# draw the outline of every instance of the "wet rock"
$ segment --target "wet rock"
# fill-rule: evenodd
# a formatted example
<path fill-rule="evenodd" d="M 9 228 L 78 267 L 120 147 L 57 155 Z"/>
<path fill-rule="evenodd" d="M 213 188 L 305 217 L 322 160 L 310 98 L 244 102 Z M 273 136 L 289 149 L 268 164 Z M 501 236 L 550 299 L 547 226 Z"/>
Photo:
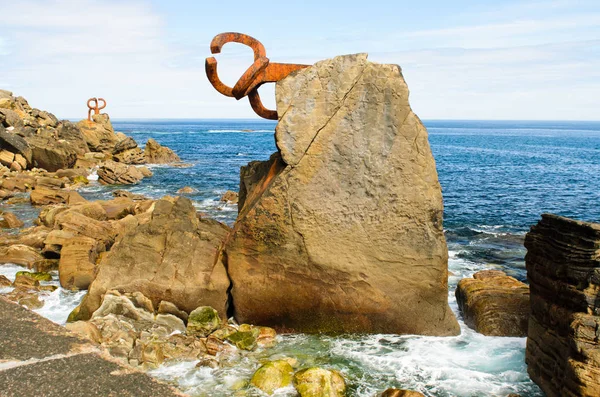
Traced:
<path fill-rule="evenodd" d="M 42 186 L 36 186 L 35 190 L 32 191 L 30 195 L 30 200 L 32 205 L 37 206 L 56 204 L 70 204 L 70 205 L 87 202 L 80 194 L 75 191 L 53 189 Z"/>
<path fill-rule="evenodd" d="M 549 214 L 543 214 L 541 221 L 532 227 L 525 239 L 527 276 L 530 283 L 531 297 L 531 310 L 527 339 L 526 360 L 530 377 L 548 397 L 577 396 L 599 396 L 600 392 L 600 300 L 600 224 L 583 222 Z"/>
<path fill-rule="evenodd" d="M 55 259 L 43 259 L 33 263 L 33 269 L 37 272 L 47 272 L 55 270 L 58 270 L 59 264 L 59 260 Z"/>
<path fill-rule="evenodd" d="M 31 247 L 24 245 L 19 244 L 15 244 L 7 247 L 0 247 L 0 263 L 11 263 L 31 268 L 34 263 L 39 260 L 43 259 L 43 258 L 39 251 Z"/>
<path fill-rule="evenodd" d="M 301 397 L 345 397 L 346 387 L 344 379 L 339 372 L 315 367 L 302 370 L 298 372 L 294 375 L 294 385 Z"/>
<path fill-rule="evenodd" d="M 40 300 L 37 293 L 20 287 L 16 287 L 13 291 L 4 296 L 9 300 L 16 302 L 26 307 L 31 310 L 42 308 L 44 305 L 44 301 Z"/>
<path fill-rule="evenodd" d="M 13 284 L 12 283 L 6 276 L 2 275 L 0 275 L 0 287 L 9 287 Z"/>
<path fill-rule="evenodd" d="M 68 330 L 77 334 L 97 344 L 101 343 L 102 339 L 102 335 L 100 331 L 96 325 L 90 322 L 79 321 L 71 323 L 67 323 L 65 326 Z"/>
<path fill-rule="evenodd" d="M 187 325 L 187 333 L 191 335 L 197 335 L 202 337 L 206 337 L 219 328 L 221 322 L 220 319 L 219 314 L 214 308 L 206 306 L 198 307 L 189 314 Z"/>
<path fill-rule="evenodd" d="M 109 254 L 103 257 L 99 265 L 97 277 L 90 287 L 88 295 L 81 304 L 87 307 L 86 311 L 91 314 L 100 304 L 102 295 L 108 290 L 116 288 L 123 292 L 141 292 L 151 300 L 156 308 L 162 300 L 170 301 L 180 309 L 189 312 L 200 306 L 212 306 L 224 317 L 229 281 L 224 267 L 217 257 L 218 249 L 229 230 L 226 226 L 213 222 L 198 219 L 194 207 L 189 199 L 179 197 L 159 200 L 153 204 L 153 212 L 143 214 L 149 217 L 148 221 L 127 232 L 111 249 Z"/>
<path fill-rule="evenodd" d="M 20 271 L 16 273 L 16 277 L 23 276 L 27 278 L 39 281 L 52 281 L 52 277 L 49 273 L 45 272 L 34 272 Z"/>
<path fill-rule="evenodd" d="M 133 200 L 146 200 L 148 199 L 144 196 L 139 194 L 135 194 L 131 192 L 124 190 L 116 190 L 112 192 L 112 193 L 114 197 L 124 197 L 129 198 Z"/>
<path fill-rule="evenodd" d="M 388 389 L 382 393 L 380 397 L 425 397 L 422 393 L 414 391 L 407 390 L 393 389 Z"/>
<path fill-rule="evenodd" d="M 260 330 L 255 328 L 251 328 L 244 331 L 238 331 L 227 336 L 226 340 L 236 346 L 238 349 L 252 351 L 257 347 L 257 339 L 260 334 Z"/>
<path fill-rule="evenodd" d="M 146 158 L 146 162 L 152 164 L 164 164 L 178 162 L 180 161 L 180 158 L 170 149 L 166 147 L 162 146 L 156 141 L 151 138 L 147 141 L 144 152 Z"/>
<path fill-rule="evenodd" d="M 15 287 L 19 287 L 27 289 L 34 289 L 40 286 L 39 280 L 36 279 L 32 277 L 29 277 L 25 272 L 21 274 L 17 274 L 13 283 L 14 288 Z"/>
<path fill-rule="evenodd" d="M 194 194 L 198 192 L 198 190 L 189 186 L 184 186 L 186 187 L 180 188 L 177 192 L 177 194 Z"/>
<path fill-rule="evenodd" d="M 252 377 L 251 384 L 269 395 L 273 394 L 275 390 L 291 385 L 293 376 L 293 369 L 290 364 L 283 360 L 278 360 L 276 361 L 268 362 L 259 368 Z"/>
<path fill-rule="evenodd" d="M 277 110 L 282 116 L 276 129 L 276 143 L 280 152 L 266 162 L 253 162 L 241 170 L 239 213 L 234 229 L 225 247 L 227 265 L 233 286 L 234 315 L 238 321 L 308 332 L 355 332 L 442 335 L 458 335 L 459 326 L 447 302 L 447 247 L 443 232 L 443 206 L 441 190 L 425 127 L 411 109 L 408 102 L 408 89 L 398 66 L 370 63 L 363 54 L 324 60 L 277 83 Z"/>
<path fill-rule="evenodd" d="M 205 344 L 199 339 L 195 337 L 181 334 L 176 334 L 174 335 L 170 335 L 163 347 L 163 353 L 166 359 L 171 360 L 175 359 L 192 360 L 204 355 L 207 351 Z"/>
<path fill-rule="evenodd" d="M 211 335 L 206 339 L 205 344 L 208 354 L 215 356 L 219 355 L 223 353 L 230 353 L 235 348 L 221 340 Z"/>
<path fill-rule="evenodd" d="M 152 177 L 153 175 L 153 173 L 148 167 L 144 166 L 139 166 L 137 167 L 140 172 L 141 172 L 144 177 Z"/>
<path fill-rule="evenodd" d="M 467 325 L 480 333 L 490 336 L 502 336 L 523 337 L 527 335 L 527 327 L 529 316 L 529 286 L 507 275 L 503 272 L 495 270 L 488 270 L 476 273 L 472 278 L 461 279 L 455 292 L 458 304 Z"/>
<path fill-rule="evenodd" d="M 221 202 L 225 202 L 231 204 L 237 204 L 239 200 L 239 198 L 238 193 L 231 191 L 227 191 L 221 196 L 220 200 Z"/>
<path fill-rule="evenodd" d="M 196 365 L 196 368 L 206 367 L 210 368 L 215 369 L 219 367 L 219 363 L 215 358 L 211 357 L 202 357 L 198 362 Z"/>
<path fill-rule="evenodd" d="M 19 228 L 24 226 L 24 223 L 20 220 L 18 219 L 16 215 L 10 212 L 6 211 L 0 211 L 0 228 Z"/>
<path fill-rule="evenodd" d="M 170 314 L 175 316 L 181 319 L 182 321 L 187 322 L 188 318 L 188 313 L 179 309 L 176 305 L 170 302 L 166 301 L 161 301 L 158 308 L 157 313 L 160 314 Z"/>
<path fill-rule="evenodd" d="M 136 184 L 144 178 L 143 174 L 134 166 L 112 161 L 105 161 L 97 171 L 100 184 Z"/>

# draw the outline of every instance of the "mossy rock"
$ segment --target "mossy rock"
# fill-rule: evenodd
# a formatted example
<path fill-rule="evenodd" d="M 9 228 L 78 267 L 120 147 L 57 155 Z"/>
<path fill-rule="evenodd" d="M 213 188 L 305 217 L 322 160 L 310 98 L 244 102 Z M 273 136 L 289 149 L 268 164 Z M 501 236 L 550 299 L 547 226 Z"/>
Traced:
<path fill-rule="evenodd" d="M 48 273 L 44 272 L 34 272 L 20 271 L 16 273 L 16 276 L 25 276 L 35 280 L 42 281 L 50 281 L 52 280 L 52 276 Z"/>
<path fill-rule="evenodd" d="M 252 329 L 246 332 L 238 331 L 230 335 L 226 338 L 229 342 L 233 344 L 238 348 L 244 350 L 254 350 L 257 346 L 257 339 L 260 334 L 260 329 Z"/>
<path fill-rule="evenodd" d="M 85 185 L 89 184 L 89 179 L 84 176 L 79 175 L 73 178 L 73 183 L 78 183 L 87 184 Z"/>
<path fill-rule="evenodd" d="M 301 397 L 345 397 L 346 387 L 343 376 L 337 371 L 314 367 L 302 370 L 296 373 L 294 377 L 294 385 Z"/>
<path fill-rule="evenodd" d="M 220 328 L 209 335 L 223 341 L 225 340 L 231 335 L 237 332 L 238 332 L 238 330 L 232 326 L 225 326 L 227 327 Z"/>
<path fill-rule="evenodd" d="M 93 313 L 91 314 L 87 308 L 86 302 L 88 295 L 86 294 L 79 305 L 72 310 L 67 319 L 67 323 L 70 323 L 78 321 L 88 321 L 91 317 Z"/>
<path fill-rule="evenodd" d="M 188 318 L 187 331 L 188 334 L 206 337 L 219 328 L 221 321 L 218 313 L 214 308 L 207 306 L 197 308 L 191 312 Z"/>
<path fill-rule="evenodd" d="M 260 367 L 254 374 L 251 380 L 251 384 L 267 394 L 272 395 L 275 390 L 288 386 L 292 383 L 293 369 L 287 361 L 283 360 L 278 360 L 269 362 Z"/>

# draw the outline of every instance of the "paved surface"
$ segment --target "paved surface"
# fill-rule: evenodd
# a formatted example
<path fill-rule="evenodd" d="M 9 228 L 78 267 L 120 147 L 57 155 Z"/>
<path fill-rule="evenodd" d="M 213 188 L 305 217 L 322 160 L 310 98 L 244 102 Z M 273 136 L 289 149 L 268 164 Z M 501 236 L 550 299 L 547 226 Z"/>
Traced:
<path fill-rule="evenodd" d="M 184 394 L 169 386 L 158 382 L 145 374 L 123 366 L 113 361 L 95 346 L 71 334 L 64 328 L 18 305 L 0 297 L 0 397 L 22 397 L 39 396 L 50 397 L 133 396 L 137 397 L 154 396 L 184 396 Z"/>

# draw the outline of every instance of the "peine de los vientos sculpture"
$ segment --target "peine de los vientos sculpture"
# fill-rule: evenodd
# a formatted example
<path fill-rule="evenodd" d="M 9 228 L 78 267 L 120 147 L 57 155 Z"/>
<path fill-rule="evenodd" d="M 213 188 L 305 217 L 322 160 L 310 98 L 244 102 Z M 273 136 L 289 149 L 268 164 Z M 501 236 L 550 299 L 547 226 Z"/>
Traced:
<path fill-rule="evenodd" d="M 408 100 L 409 92 L 399 66 L 371 63 L 363 53 L 321 61 L 310 67 L 299 65 L 276 85 L 278 123 L 275 135 L 278 150 L 267 162 L 253 162 L 241 169 L 239 215 L 233 229 L 224 241 L 221 257 L 231 281 L 229 312 L 239 321 L 304 332 L 378 332 L 405 334 L 454 335 L 459 333 L 458 323 L 447 302 L 447 247 L 443 231 L 443 204 L 441 190 L 425 127 L 411 109 Z M 245 43 L 245 35 L 229 36 L 232 41 Z"/>

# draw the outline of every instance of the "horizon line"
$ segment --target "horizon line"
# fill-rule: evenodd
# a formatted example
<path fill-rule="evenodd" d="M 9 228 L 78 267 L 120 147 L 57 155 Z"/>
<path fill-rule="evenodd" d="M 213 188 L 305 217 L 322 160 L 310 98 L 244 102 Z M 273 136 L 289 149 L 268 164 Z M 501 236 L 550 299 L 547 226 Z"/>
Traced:
<path fill-rule="evenodd" d="M 247 121 L 254 122 L 275 123 L 279 122 L 276 120 L 271 120 L 256 118 L 171 118 L 169 117 L 161 118 L 127 117 L 111 117 L 110 121 Z M 600 119 L 596 120 L 580 119 L 463 119 L 429 118 L 420 120 L 424 122 L 439 121 L 450 122 L 505 122 L 575 122 L 600 123 Z M 73 118 L 69 117 L 64 120 L 75 121 L 80 121 L 88 118 Z"/>

